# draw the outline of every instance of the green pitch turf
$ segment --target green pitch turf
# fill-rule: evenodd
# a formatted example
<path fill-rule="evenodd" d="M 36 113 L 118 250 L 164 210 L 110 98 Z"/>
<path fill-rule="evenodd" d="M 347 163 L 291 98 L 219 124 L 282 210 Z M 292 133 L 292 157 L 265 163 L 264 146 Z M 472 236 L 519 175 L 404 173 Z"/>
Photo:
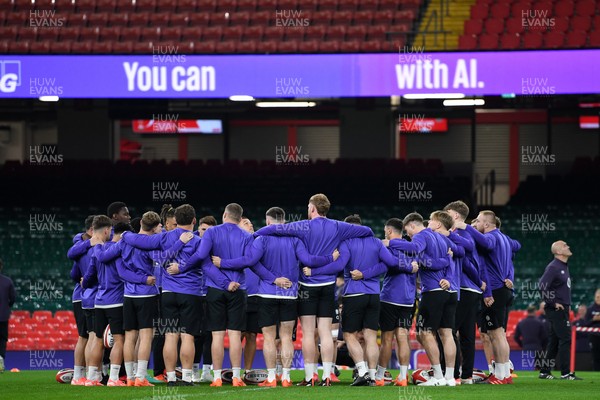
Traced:
<path fill-rule="evenodd" d="M 213 389 L 204 383 L 193 387 L 180 387 L 168 388 L 164 385 L 146 388 L 124 387 L 78 387 L 57 383 L 55 379 L 56 371 L 25 371 L 18 373 L 12 373 L 7 371 L 0 375 L 0 399 L 13 400 L 45 399 L 118 400 L 124 399 L 147 400 L 181 400 L 196 399 L 229 400 L 255 399 L 264 400 L 345 400 L 351 399 L 372 400 L 386 399 L 393 400 L 427 400 L 502 399 L 525 400 L 550 399 L 554 400 L 573 399 L 597 399 L 600 382 L 600 372 L 583 372 L 577 373 L 584 381 L 539 380 L 536 373 L 528 372 L 519 372 L 514 384 L 505 386 L 475 385 L 455 387 L 418 387 L 413 385 L 403 388 L 389 386 L 385 387 L 349 387 L 352 374 L 348 371 L 343 371 L 341 376 L 342 382 L 328 388 L 324 387 L 261 388 L 254 386 L 235 388 L 228 386 Z M 302 371 L 292 371 L 292 379 L 299 382 L 302 378 Z"/>

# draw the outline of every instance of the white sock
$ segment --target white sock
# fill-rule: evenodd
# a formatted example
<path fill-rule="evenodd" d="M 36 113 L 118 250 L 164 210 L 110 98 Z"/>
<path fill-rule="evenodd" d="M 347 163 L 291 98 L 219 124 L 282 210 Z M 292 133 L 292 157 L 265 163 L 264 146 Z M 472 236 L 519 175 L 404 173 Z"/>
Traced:
<path fill-rule="evenodd" d="M 146 379 L 148 360 L 138 360 L 137 365 L 138 365 L 137 370 L 136 377 L 140 379 Z"/>
<path fill-rule="evenodd" d="M 239 367 L 234 367 L 232 368 L 233 374 L 233 378 L 237 378 L 240 379 L 241 377 L 241 368 Z"/>
<path fill-rule="evenodd" d="M 450 368 L 451 367 L 446 367 L 445 379 L 448 380 L 454 380 L 454 367 Z"/>
<path fill-rule="evenodd" d="M 88 380 L 97 380 L 97 374 L 98 368 L 96 367 L 91 366 L 88 368 L 87 379 Z"/>
<path fill-rule="evenodd" d="M 194 363 L 192 367 L 192 371 L 193 379 L 195 380 L 199 380 L 200 378 L 200 364 L 198 363 Z"/>
<path fill-rule="evenodd" d="M 275 368 L 268 368 L 267 370 L 268 374 L 267 381 L 271 382 L 272 381 L 276 379 L 275 372 Z"/>
<path fill-rule="evenodd" d="M 128 380 L 132 380 L 135 378 L 134 371 L 134 362 L 125 362 L 125 367 L 127 378 Z"/>
<path fill-rule="evenodd" d="M 212 367 L 212 365 L 205 365 L 207 364 L 203 365 L 202 370 L 203 372 L 208 371 L 210 371 Z"/>
<path fill-rule="evenodd" d="M 217 379 L 221 379 L 222 371 L 222 370 L 218 369 L 220 370 L 214 370 L 213 373 L 213 381 L 216 381 Z"/>
<path fill-rule="evenodd" d="M 133 376 L 136 376 L 137 374 L 137 359 L 136 362 L 133 363 Z"/>
<path fill-rule="evenodd" d="M 386 368 L 379 365 L 378 365 L 375 377 L 376 380 L 380 380 L 384 379 Z"/>
<path fill-rule="evenodd" d="M 369 368 L 368 372 L 371 379 L 375 379 L 377 371 L 377 369 L 373 369 Z"/>
<path fill-rule="evenodd" d="M 191 382 L 192 380 L 192 369 L 183 369 L 182 367 L 182 380 L 185 382 Z"/>
<path fill-rule="evenodd" d="M 316 363 L 311 363 L 311 372 L 312 370 L 311 379 L 316 374 L 318 374 L 318 364 Z"/>
<path fill-rule="evenodd" d="M 490 374 L 494 374 L 494 369 L 492 364 L 488 364 L 488 370 Z"/>
<path fill-rule="evenodd" d="M 331 377 L 331 373 L 333 368 L 333 363 L 331 362 L 323 362 L 323 369 L 322 380 L 327 379 Z"/>
<path fill-rule="evenodd" d="M 74 366 L 74 375 L 73 379 L 76 380 L 80 379 L 83 377 L 85 377 L 85 367 L 83 366 Z"/>
<path fill-rule="evenodd" d="M 408 367 L 410 366 L 406 365 L 400 365 L 400 375 L 399 373 L 400 379 L 401 381 L 407 379 Z"/>
<path fill-rule="evenodd" d="M 367 367 L 364 361 L 361 361 L 356 363 L 356 367 L 358 371 L 358 375 L 361 377 L 363 377 L 367 372 Z"/>
<path fill-rule="evenodd" d="M 500 368 L 497 368 L 501 373 L 502 376 L 497 378 L 502 379 L 504 379 L 508 377 L 509 375 L 509 364 L 507 363 L 497 363 L 496 366 L 500 365 Z"/>
<path fill-rule="evenodd" d="M 176 382 L 176 372 L 174 371 L 167 371 L 167 381 L 170 382 Z"/>
<path fill-rule="evenodd" d="M 305 381 L 307 382 L 311 380 L 313 376 L 314 370 L 311 363 L 305 363 L 304 367 L 305 371 Z"/>
<path fill-rule="evenodd" d="M 113 381 L 117 381 L 119 378 L 119 373 L 121 366 L 122 365 L 116 364 L 110 364 L 110 374 L 109 379 Z"/>
<path fill-rule="evenodd" d="M 282 371 L 282 381 L 285 380 L 291 380 L 290 375 L 291 368 L 283 368 Z"/>
<path fill-rule="evenodd" d="M 96 373 L 96 380 L 98 381 L 102 381 L 103 377 L 101 370 L 102 369 L 98 369 Z"/>
<path fill-rule="evenodd" d="M 434 378 L 437 379 L 442 379 L 444 378 L 440 364 L 435 364 L 437 365 L 432 365 L 432 366 L 434 373 Z"/>
<path fill-rule="evenodd" d="M 102 367 L 102 373 L 103 375 L 107 375 L 109 374 L 110 364 L 103 364 Z"/>
<path fill-rule="evenodd" d="M 276 363 L 276 374 L 281 375 L 282 373 L 283 365 L 278 363 L 277 365 Z"/>

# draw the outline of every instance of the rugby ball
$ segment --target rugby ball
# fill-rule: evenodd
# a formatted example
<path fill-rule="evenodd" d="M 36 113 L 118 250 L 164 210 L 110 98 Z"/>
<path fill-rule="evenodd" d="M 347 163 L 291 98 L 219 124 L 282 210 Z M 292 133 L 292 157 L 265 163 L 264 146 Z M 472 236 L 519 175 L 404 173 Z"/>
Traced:
<path fill-rule="evenodd" d="M 433 371 L 432 370 L 430 371 L 422 369 L 416 369 L 418 370 L 413 371 L 411 378 L 413 384 L 418 385 L 428 381 L 433 375 Z"/>
<path fill-rule="evenodd" d="M 477 383 L 482 381 L 486 379 L 487 378 L 487 374 L 483 371 L 479 369 L 474 369 L 473 371 L 472 380 L 473 378 L 473 383 Z"/>
<path fill-rule="evenodd" d="M 387 370 L 386 370 L 384 374 L 384 382 L 387 383 L 391 383 L 393 380 L 392 374 Z"/>
<path fill-rule="evenodd" d="M 262 369 L 254 369 L 246 372 L 244 376 L 244 382 L 247 384 L 253 385 L 257 385 L 260 383 L 264 382 L 268 377 L 268 373 L 266 370 Z"/>
<path fill-rule="evenodd" d="M 105 348 L 108 349 L 113 347 L 114 343 L 114 339 L 111 332 L 110 327 L 110 325 L 107 325 L 104 331 L 103 338 L 103 343 Z"/>
<path fill-rule="evenodd" d="M 66 368 L 58 371 L 56 375 L 56 380 L 58 383 L 69 384 L 70 384 L 73 378 L 74 374 L 74 369 Z"/>
<path fill-rule="evenodd" d="M 233 372 L 232 369 L 223 369 L 221 374 L 221 378 L 223 383 L 232 383 L 233 376 Z"/>

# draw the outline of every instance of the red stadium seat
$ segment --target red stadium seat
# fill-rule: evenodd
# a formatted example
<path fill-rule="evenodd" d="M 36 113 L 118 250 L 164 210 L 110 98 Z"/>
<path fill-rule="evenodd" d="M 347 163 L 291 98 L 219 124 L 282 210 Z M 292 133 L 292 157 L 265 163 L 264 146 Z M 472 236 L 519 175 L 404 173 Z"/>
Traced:
<path fill-rule="evenodd" d="M 358 53 L 360 50 L 360 41 L 356 40 L 352 40 L 354 41 L 346 41 L 341 43 L 340 46 L 340 51 L 344 53 Z"/>
<path fill-rule="evenodd" d="M 152 54 L 153 52 L 153 46 L 152 42 L 134 42 L 134 46 L 133 53 L 136 54 Z"/>
<path fill-rule="evenodd" d="M 251 16 L 250 25 L 263 27 L 268 26 L 271 20 L 275 18 L 274 15 L 273 11 L 259 11 L 255 13 L 252 13 Z M 312 25 L 312 20 L 311 23 Z"/>
<path fill-rule="evenodd" d="M 563 47 L 563 45 L 565 38 L 565 33 L 555 30 L 544 33 L 544 48 L 550 48 L 555 49 Z"/>
<path fill-rule="evenodd" d="M 600 30 L 596 30 L 590 33 L 589 41 L 589 45 L 592 47 L 600 47 Z"/>
<path fill-rule="evenodd" d="M 577 15 L 584 16 L 592 16 L 596 14 L 596 5 L 594 1 L 595 0 L 580 0 L 576 2 L 575 10 Z"/>
<path fill-rule="evenodd" d="M 104 27 L 108 25 L 109 17 L 109 13 L 92 13 L 87 15 L 87 19 L 89 27 Z"/>
<path fill-rule="evenodd" d="M 64 27 L 59 30 L 58 29 L 59 33 L 60 40 L 76 41 L 79 39 L 80 29 L 82 28 L 74 27 Z M 41 34 L 47 33 L 45 32 L 41 32 Z M 42 30 L 45 31 L 50 31 L 48 30 Z"/>
<path fill-rule="evenodd" d="M 327 29 L 325 26 L 321 25 L 312 25 L 306 28 L 305 40 L 309 40 L 315 39 L 318 40 L 323 40 L 326 34 Z"/>
<path fill-rule="evenodd" d="M 351 24 L 353 16 L 352 12 L 350 11 L 339 11 L 335 13 L 334 13 L 332 17 L 332 24 L 335 25 L 343 25 L 347 26 Z"/>
<path fill-rule="evenodd" d="M 181 13 L 183 14 L 170 14 L 170 18 L 169 22 L 170 26 L 175 27 L 180 27 L 184 28 L 188 26 L 189 24 L 189 17 L 187 14 Z"/>
<path fill-rule="evenodd" d="M 80 28 L 79 35 L 79 39 L 82 41 L 89 41 L 94 42 L 98 40 L 99 38 L 100 28 L 96 27 L 92 28 Z"/>
<path fill-rule="evenodd" d="M 506 3 L 496 3 L 491 6 L 490 11 L 490 15 L 492 18 L 496 18 L 505 19 L 509 17 L 510 13 L 510 6 Z"/>
<path fill-rule="evenodd" d="M 122 12 L 131 13 L 135 12 L 135 3 L 131 0 L 117 0 L 116 3 L 116 8 L 117 12 Z"/>
<path fill-rule="evenodd" d="M 140 35 L 140 41 L 157 42 L 160 40 L 161 36 L 161 30 L 160 28 L 152 27 L 147 27 L 145 28 L 141 28 Z"/>
<path fill-rule="evenodd" d="M 366 40 L 368 41 L 361 42 L 360 45 L 360 51 L 364 53 L 377 53 L 381 51 L 381 42 L 378 40 Z"/>
<path fill-rule="evenodd" d="M 470 15 L 472 19 L 479 19 L 483 20 L 487 18 L 489 14 L 489 9 L 487 5 L 483 4 L 474 4 L 473 6 L 472 4 L 470 11 Z"/>
<path fill-rule="evenodd" d="M 195 42 L 194 45 L 194 51 L 195 53 L 206 54 L 214 54 L 216 50 L 216 43 L 212 41 L 205 41 L 201 42 Z"/>
<path fill-rule="evenodd" d="M 157 1 L 155 0 L 136 0 L 136 12 L 154 12 L 156 9 Z M 172 1 L 170 0 L 160 0 L 161 3 L 169 3 Z"/>
<path fill-rule="evenodd" d="M 95 42 L 93 43 L 92 44 L 92 52 L 96 54 L 108 54 L 112 53 L 112 47 L 113 43 L 111 42 Z"/>
<path fill-rule="evenodd" d="M 329 26 L 327 30 L 326 39 L 327 41 L 336 40 L 343 41 L 345 37 L 346 31 L 346 27 L 344 26 Z"/>
<path fill-rule="evenodd" d="M 241 26 L 231 26 L 233 27 L 228 27 L 224 28 L 223 32 L 223 36 L 222 39 L 224 40 L 228 40 L 241 41 L 243 34 L 244 28 Z"/>
<path fill-rule="evenodd" d="M 150 14 L 146 12 L 135 12 L 130 15 L 129 20 L 129 25 L 133 27 L 143 27 L 148 26 L 150 18 Z"/>
<path fill-rule="evenodd" d="M 361 0 L 359 6 L 359 10 L 366 10 L 373 11 L 377 10 L 378 6 L 378 0 Z"/>
<path fill-rule="evenodd" d="M 372 24 L 375 25 L 386 25 L 386 26 L 392 23 L 393 21 L 394 16 L 393 12 L 389 10 L 384 10 L 386 11 L 379 11 L 374 14 Z"/>
<path fill-rule="evenodd" d="M 591 17 L 587 16 L 580 16 L 578 15 L 571 18 L 571 28 L 574 32 L 576 30 L 587 31 L 591 30 L 592 22 L 592 21 Z"/>
<path fill-rule="evenodd" d="M 519 33 L 506 33 L 501 36 L 500 41 L 500 48 L 503 49 L 510 50 L 517 49 L 520 47 L 521 37 Z"/>
<path fill-rule="evenodd" d="M 298 46 L 296 42 L 279 42 L 278 44 L 277 51 L 281 53 L 296 53 L 298 50 Z"/>
<path fill-rule="evenodd" d="M 121 31 L 121 39 L 124 40 L 138 41 L 140 40 L 141 28 L 139 27 L 129 27 L 127 28 L 122 28 Z"/>
<path fill-rule="evenodd" d="M 121 30 L 126 28 L 122 28 L 117 26 L 118 27 L 113 27 L 103 28 L 99 33 L 99 39 L 102 41 L 118 41 L 121 36 Z M 129 39 L 125 37 L 124 40 L 125 40 Z"/>
<path fill-rule="evenodd" d="M 268 11 L 272 13 L 277 9 L 277 0 L 262 0 L 257 3 L 257 10 L 263 10 Z"/>
<path fill-rule="evenodd" d="M 285 40 L 288 41 L 301 41 L 304 39 L 306 28 L 302 27 L 298 28 L 286 28 L 285 31 Z"/>
<path fill-rule="evenodd" d="M 340 46 L 339 42 L 335 41 L 331 41 L 327 42 L 321 42 L 320 45 L 320 52 L 323 53 L 335 53 L 339 52 Z"/>
<path fill-rule="evenodd" d="M 485 33 L 479 36 L 478 45 L 479 49 L 486 50 L 491 50 L 498 49 L 498 35 L 494 34 Z"/>
<path fill-rule="evenodd" d="M 285 30 L 280 27 L 268 27 L 264 29 L 264 33 L 263 36 L 265 40 L 274 40 L 279 41 L 283 40 L 283 36 Z"/>
<path fill-rule="evenodd" d="M 238 10 L 241 11 L 247 11 L 252 12 L 256 10 L 257 2 L 256 0 L 238 0 L 237 5 Z"/>
<path fill-rule="evenodd" d="M 190 27 L 208 27 L 209 23 L 210 15 L 206 13 L 192 13 L 194 14 L 189 14 L 187 15 L 188 19 L 188 23 Z"/>
<path fill-rule="evenodd" d="M 212 27 L 208 27 L 203 29 L 202 34 L 202 38 L 203 40 L 212 41 L 220 41 L 223 34 L 223 28 L 219 26 L 214 26 Z"/>
<path fill-rule="evenodd" d="M 298 6 L 298 1 L 296 0 L 278 0 L 277 5 L 277 9 L 280 10 L 296 10 Z M 303 9 L 302 5 L 303 5 L 301 1 L 300 3 L 301 9 Z"/>
<path fill-rule="evenodd" d="M 230 41 L 226 41 L 218 42 L 216 45 L 216 52 L 222 54 L 232 54 L 236 52 L 236 47 L 237 41 L 229 40 Z"/>
<path fill-rule="evenodd" d="M 464 22 L 464 34 L 467 35 L 478 35 L 482 33 L 483 27 L 483 21 L 479 19 L 469 19 Z"/>
<path fill-rule="evenodd" d="M 18 30 L 18 40 L 30 41 L 34 41 L 37 39 L 38 35 L 38 28 L 24 27 L 19 27 Z M 13 40 L 17 39 L 17 37 L 10 37 L 9 39 Z"/>
<path fill-rule="evenodd" d="M 78 13 L 85 12 L 94 12 L 96 8 L 96 0 L 79 0 L 75 3 L 77 10 Z"/>
<path fill-rule="evenodd" d="M 542 47 L 543 39 L 543 35 L 539 32 L 533 32 L 529 31 L 524 34 L 523 41 L 523 48 L 528 49 L 541 49 Z"/>
<path fill-rule="evenodd" d="M 298 44 L 298 51 L 301 53 L 318 53 L 319 51 L 319 45 L 320 41 L 318 40 L 308 40 Z"/>
<path fill-rule="evenodd" d="M 377 25 L 373 25 L 375 26 L 369 26 L 367 29 L 367 39 L 370 40 L 374 40 L 385 41 L 387 40 L 386 35 L 386 34 L 388 30 L 387 26 Z"/>
<path fill-rule="evenodd" d="M 249 54 L 256 53 L 257 47 L 256 42 L 254 41 L 249 41 L 245 42 L 242 42 L 238 43 L 237 48 L 237 53 Z"/>
<path fill-rule="evenodd" d="M 31 318 L 31 314 L 30 311 L 24 310 L 16 310 L 11 313 L 11 319 L 15 318 L 16 319 L 21 319 L 19 320 L 27 319 Z"/>
<path fill-rule="evenodd" d="M 358 10 L 360 2 L 360 0 L 342 0 L 344 1 L 340 1 L 338 5 L 338 9 L 341 11 L 354 11 Z"/>
<path fill-rule="evenodd" d="M 34 9 L 45 10 L 50 10 L 54 9 L 54 1 L 52 0 L 36 0 L 34 5 L 33 6 Z M 3 3 L 10 3 L 10 0 L 5 2 Z"/>
<path fill-rule="evenodd" d="M 249 12 L 245 11 L 240 11 L 242 12 L 235 12 L 231 14 L 230 15 L 229 19 L 231 27 L 232 26 L 246 26 L 248 25 L 251 18 L 251 16 Z"/>
<path fill-rule="evenodd" d="M 19 29 L 32 29 L 30 28 L 18 28 L 17 26 L 3 27 L 0 26 L 0 39 L 12 40 L 16 40 L 18 36 L 19 32 Z"/>
<path fill-rule="evenodd" d="M 25 26 L 25 25 L 29 26 L 30 24 L 29 14 L 24 12 L 20 12 L 14 13 L 8 14 L 5 21 L 6 25 L 17 26 Z"/>
<path fill-rule="evenodd" d="M 251 26 L 244 28 L 243 34 L 244 40 L 257 40 L 257 41 L 261 40 L 263 36 L 264 28 L 261 26 Z"/>
<path fill-rule="evenodd" d="M 161 40 L 166 41 L 178 41 L 181 39 L 182 33 L 182 28 L 180 27 L 168 27 L 166 28 L 161 28 Z"/>
<path fill-rule="evenodd" d="M 510 17 L 506 22 L 506 26 L 505 26 L 507 34 L 508 33 L 522 33 L 525 31 L 523 23 L 521 18 L 519 17 Z"/>
<path fill-rule="evenodd" d="M 584 47 L 586 43 L 587 39 L 587 32 L 579 30 L 575 30 L 568 33 L 566 38 L 565 47 L 572 48 L 577 48 Z"/>
<path fill-rule="evenodd" d="M 379 9 L 382 10 L 389 10 L 394 11 L 398 10 L 399 1 L 395 0 L 380 0 L 379 5 Z"/>
<path fill-rule="evenodd" d="M 51 47 L 50 52 L 54 54 L 70 54 L 71 52 L 72 43 L 67 41 L 65 42 L 49 42 L 51 43 Z"/>
<path fill-rule="evenodd" d="M 84 13 L 80 13 L 78 14 L 70 14 L 66 17 L 67 21 L 66 20 L 66 25 L 70 27 L 83 27 L 87 26 L 88 21 L 87 20 L 87 15 Z M 63 29 L 63 27 L 60 28 Z"/>
<path fill-rule="evenodd" d="M 337 10 L 338 2 L 338 0 L 320 0 L 319 3 L 319 9 L 322 10 L 329 10 L 333 11 Z"/>
<path fill-rule="evenodd" d="M 175 0 L 157 0 L 156 4 L 156 8 L 158 12 L 163 12 L 172 13 L 176 12 L 177 5 L 177 1 Z M 139 8 L 139 3 L 138 6 Z"/>
<path fill-rule="evenodd" d="M 503 33 L 505 28 L 505 23 L 503 19 L 493 18 L 491 18 L 485 21 L 485 28 L 486 32 L 490 34 L 494 34 L 498 35 Z"/>
<path fill-rule="evenodd" d="M 112 52 L 116 54 L 131 54 L 133 53 L 134 45 L 135 42 L 127 41 L 123 42 L 115 42 L 113 45 Z"/>
<path fill-rule="evenodd" d="M 415 13 L 411 10 L 405 10 L 401 11 L 398 11 L 394 12 L 394 18 L 393 20 L 395 24 L 399 23 L 408 22 L 413 22 L 411 21 L 415 19 Z"/>
<path fill-rule="evenodd" d="M 150 14 L 149 23 L 150 26 L 164 28 L 169 26 L 170 21 L 171 13 L 163 12 L 161 13 L 154 13 Z"/>
<path fill-rule="evenodd" d="M 460 50 L 475 50 L 477 47 L 477 40 L 476 36 L 472 35 L 463 35 L 459 37 L 459 41 L 458 46 Z"/>
<path fill-rule="evenodd" d="M 34 311 L 31 318 L 37 321 L 46 321 L 53 318 L 52 313 L 51 311 L 43 310 L 37 310 L 39 311 Z"/>
<path fill-rule="evenodd" d="M 187 13 L 192 13 L 196 11 L 196 0 L 177 0 L 177 12 L 180 13 L 184 12 Z"/>
<path fill-rule="evenodd" d="M 112 13 L 115 11 L 116 7 L 116 1 L 114 0 L 97 0 L 96 3 L 96 10 L 99 12 L 105 12 Z"/>
<path fill-rule="evenodd" d="M 373 12 L 371 11 L 357 11 L 359 12 L 355 12 L 353 16 L 353 20 L 355 25 L 370 25 L 373 18 Z"/>
<path fill-rule="evenodd" d="M 217 11 L 217 1 L 215 0 L 196 0 L 196 11 L 203 12 L 213 12 Z"/>
<path fill-rule="evenodd" d="M 109 16 L 109 26 L 114 27 L 127 27 L 129 24 L 129 14 L 125 13 L 111 13 Z"/>
<path fill-rule="evenodd" d="M 257 43 L 257 50 L 259 53 L 268 54 L 275 53 L 277 50 L 277 44 L 278 42 L 274 40 L 266 40 Z"/>
<path fill-rule="evenodd" d="M 526 16 L 528 12 L 532 7 L 530 2 L 528 1 L 523 1 L 519 2 L 516 2 L 511 5 L 511 15 L 512 17 L 520 19 L 526 17 Z"/>
<path fill-rule="evenodd" d="M 71 48 L 71 52 L 77 54 L 88 54 L 92 52 L 92 43 L 90 42 L 73 42 Z"/>
<path fill-rule="evenodd" d="M 332 17 L 332 12 L 328 10 L 324 10 L 326 11 L 317 11 L 313 13 L 312 14 L 310 21 L 311 24 L 320 25 L 318 24 L 325 25 L 330 25 Z"/>
<path fill-rule="evenodd" d="M 570 17 L 554 17 L 554 27 L 552 27 L 552 30 L 554 30 L 565 33 L 569 30 L 570 21 Z"/>
<path fill-rule="evenodd" d="M 596 31 L 600 30 L 600 15 L 595 15 L 593 18 L 593 30 L 597 30 Z"/>
<path fill-rule="evenodd" d="M 227 12 L 231 13 L 235 12 L 236 8 L 236 0 L 219 0 L 216 2 L 217 6 L 216 10 L 222 12 Z"/>
<path fill-rule="evenodd" d="M 365 26 L 351 26 L 347 28 L 346 32 L 346 36 L 347 40 L 356 40 L 360 41 L 364 40 L 367 34 L 367 27 Z"/>
<path fill-rule="evenodd" d="M 574 4 L 572 1 L 568 0 L 563 0 L 558 2 L 557 2 L 554 8 L 554 15 L 558 17 L 569 17 L 573 15 L 574 9 Z"/>

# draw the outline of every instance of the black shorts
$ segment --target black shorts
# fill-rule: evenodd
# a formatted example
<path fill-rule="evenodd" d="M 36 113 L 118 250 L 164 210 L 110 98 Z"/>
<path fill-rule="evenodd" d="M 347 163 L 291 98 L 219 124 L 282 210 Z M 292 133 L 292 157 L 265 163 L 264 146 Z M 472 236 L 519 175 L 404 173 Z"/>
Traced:
<path fill-rule="evenodd" d="M 482 306 L 482 315 L 481 322 L 482 332 L 486 332 L 490 330 L 494 330 L 503 327 L 506 331 L 506 326 L 508 318 L 509 307 L 511 306 L 513 299 L 513 294 L 512 290 L 505 287 L 503 287 L 498 289 L 492 290 L 492 294 L 494 301 L 491 307 L 486 307 L 484 303 Z"/>
<path fill-rule="evenodd" d="M 343 297 L 342 319 L 343 331 L 347 333 L 353 333 L 365 329 L 378 330 L 380 309 L 380 296 L 377 294 L 364 294 L 359 296 Z"/>
<path fill-rule="evenodd" d="M 292 321 L 297 321 L 297 307 L 295 299 L 260 298 L 259 303 L 260 306 L 258 316 L 258 323 L 261 328 L 276 325 L 281 322 Z"/>
<path fill-rule="evenodd" d="M 340 321 L 340 311 L 339 307 L 335 307 L 332 316 L 332 324 L 338 324 Z M 337 306 L 337 301 L 335 303 Z"/>
<path fill-rule="evenodd" d="M 391 331 L 395 331 L 396 328 L 404 328 L 410 330 L 412 326 L 415 309 L 414 305 L 411 307 L 405 306 L 401 306 L 384 302 L 381 302 L 379 318 L 379 325 L 382 332 Z"/>
<path fill-rule="evenodd" d="M 423 293 L 418 311 L 417 326 L 417 331 L 427 330 L 436 331 L 441 328 L 445 328 L 454 329 L 455 316 L 458 296 L 457 293 L 451 293 L 447 291 L 437 290 Z"/>
<path fill-rule="evenodd" d="M 93 309 L 83 309 L 84 316 L 85 320 L 85 329 L 88 334 L 91 332 L 95 332 L 95 310 Z"/>
<path fill-rule="evenodd" d="M 78 332 L 78 336 L 82 337 L 87 339 L 88 337 L 85 314 L 82 308 L 82 301 L 73 302 L 73 310 Z"/>
<path fill-rule="evenodd" d="M 261 333 L 261 328 L 259 322 L 259 296 L 247 296 L 246 321 L 246 327 L 244 330 L 245 332 L 256 333 Z"/>
<path fill-rule="evenodd" d="M 200 336 L 202 333 L 202 319 L 204 318 L 202 306 L 202 297 L 194 295 L 171 292 L 163 292 L 161 300 L 162 307 L 161 312 L 162 317 L 160 323 L 163 334 L 173 333 L 182 334 L 188 334 L 194 336 Z"/>
<path fill-rule="evenodd" d="M 159 326 L 159 296 L 145 297 L 124 297 L 123 316 L 123 326 L 125 331 L 145 329 L 157 327 Z"/>
<path fill-rule="evenodd" d="M 111 334 L 116 335 L 120 335 L 124 334 L 123 321 L 123 305 L 118 307 L 110 308 L 95 308 L 95 327 L 96 337 L 103 338 L 105 327 L 110 324 L 110 328 Z"/>
<path fill-rule="evenodd" d="M 222 331 L 229 330 L 244 331 L 246 328 L 246 303 L 247 297 L 245 291 L 239 289 L 234 292 L 231 292 L 209 287 L 207 293 L 206 298 L 208 314 L 207 329 L 210 331 Z"/>
<path fill-rule="evenodd" d="M 335 283 L 324 286 L 307 286 L 300 284 L 299 286 L 298 301 L 298 316 L 315 316 L 319 318 L 332 318 L 336 309 L 335 294 Z"/>

